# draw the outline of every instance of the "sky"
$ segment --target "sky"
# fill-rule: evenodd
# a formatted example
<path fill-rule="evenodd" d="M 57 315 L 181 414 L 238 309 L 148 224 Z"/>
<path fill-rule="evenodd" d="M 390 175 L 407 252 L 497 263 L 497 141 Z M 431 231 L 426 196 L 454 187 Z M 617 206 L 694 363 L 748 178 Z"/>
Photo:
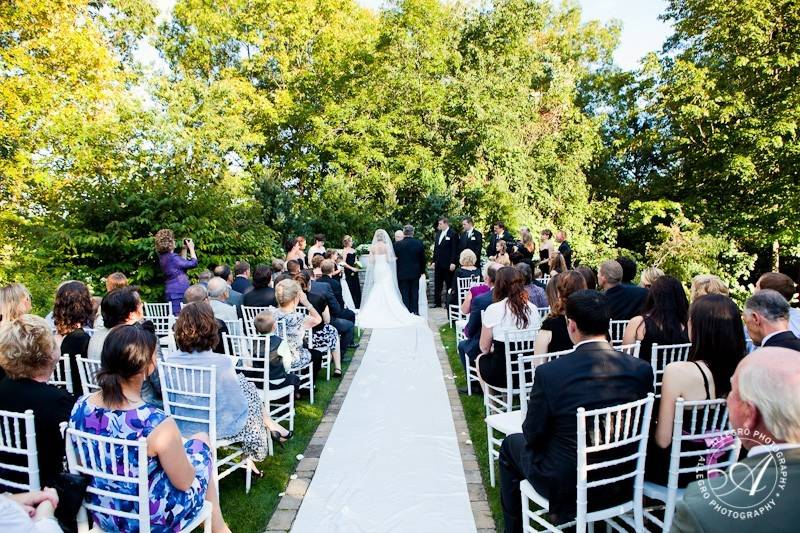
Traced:
<path fill-rule="evenodd" d="M 596 19 L 605 22 L 615 19 L 622 21 L 622 30 L 619 46 L 615 53 L 615 62 L 624 69 L 632 69 L 637 67 L 641 58 L 647 53 L 660 50 L 663 43 L 672 31 L 670 25 L 659 20 L 658 16 L 665 10 L 667 0 L 577 0 L 582 8 L 582 16 L 585 21 Z M 153 0 L 161 10 L 163 16 L 167 16 L 175 0 Z M 355 0 L 364 6 L 376 9 L 386 2 L 384 0 Z M 155 61 L 155 50 L 143 50 L 142 59 L 148 62 Z"/>

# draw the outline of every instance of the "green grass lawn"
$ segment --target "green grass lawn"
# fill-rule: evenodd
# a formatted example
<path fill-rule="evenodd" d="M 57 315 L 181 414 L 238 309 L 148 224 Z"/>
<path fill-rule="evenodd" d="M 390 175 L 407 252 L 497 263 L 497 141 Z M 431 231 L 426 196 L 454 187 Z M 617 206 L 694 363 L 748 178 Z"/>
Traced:
<path fill-rule="evenodd" d="M 495 522 L 497 531 L 503 531 L 503 520 L 499 489 L 499 474 L 497 470 L 498 480 L 497 487 L 491 487 L 489 481 L 487 438 L 486 426 L 484 422 L 485 410 L 482 396 L 478 395 L 470 396 L 459 394 L 467 423 L 476 458 L 479 464 L 484 486 Z M 466 388 L 466 377 L 457 352 L 455 334 L 455 330 L 446 325 L 440 328 L 440 334 L 450 362 L 451 367 L 456 377 L 456 383 L 459 388 Z M 477 383 L 472 383 L 475 388 Z"/>
<path fill-rule="evenodd" d="M 295 435 L 283 448 L 275 445 L 275 455 L 267 458 L 257 465 L 263 474 L 262 478 L 253 477 L 250 494 L 245 494 L 244 471 L 239 470 L 222 480 L 220 484 L 220 497 L 223 514 L 232 531 L 239 533 L 263 532 L 280 499 L 279 494 L 283 492 L 299 461 L 296 456 L 303 453 L 325 413 L 327 407 L 342 380 L 332 377 L 330 381 L 326 381 L 324 371 L 320 371 L 315 391 L 315 403 L 311 406 L 306 399 L 296 402 Z M 342 363 L 343 374 L 347 372 L 350 363 Z M 351 357 L 354 351 L 350 350 L 347 355 Z"/>

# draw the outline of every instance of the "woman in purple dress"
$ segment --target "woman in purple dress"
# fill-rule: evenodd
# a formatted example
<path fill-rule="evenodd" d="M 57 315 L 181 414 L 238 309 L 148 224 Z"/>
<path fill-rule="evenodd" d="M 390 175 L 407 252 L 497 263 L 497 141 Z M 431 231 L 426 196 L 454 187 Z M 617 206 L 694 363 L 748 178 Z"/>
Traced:
<path fill-rule="evenodd" d="M 184 239 L 180 256 L 174 252 L 176 244 L 172 230 L 162 229 L 155 234 L 155 245 L 159 258 L 160 265 L 165 277 L 165 295 L 167 300 L 172 306 L 172 313 L 177 316 L 180 311 L 180 305 L 183 299 L 184 293 L 190 285 L 186 271 L 196 267 L 198 262 L 193 241 L 189 239 Z"/>

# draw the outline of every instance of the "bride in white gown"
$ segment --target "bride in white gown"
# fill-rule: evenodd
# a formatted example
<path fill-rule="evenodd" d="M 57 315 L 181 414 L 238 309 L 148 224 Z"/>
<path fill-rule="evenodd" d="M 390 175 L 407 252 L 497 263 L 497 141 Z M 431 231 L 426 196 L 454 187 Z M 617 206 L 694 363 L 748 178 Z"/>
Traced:
<path fill-rule="evenodd" d="M 373 329 L 393 328 L 424 324 L 424 318 L 410 313 L 405 306 L 402 301 L 397 282 L 396 265 L 396 256 L 388 234 L 385 230 L 380 229 L 375 232 L 371 246 L 363 292 L 362 303 L 357 320 L 359 327 Z"/>

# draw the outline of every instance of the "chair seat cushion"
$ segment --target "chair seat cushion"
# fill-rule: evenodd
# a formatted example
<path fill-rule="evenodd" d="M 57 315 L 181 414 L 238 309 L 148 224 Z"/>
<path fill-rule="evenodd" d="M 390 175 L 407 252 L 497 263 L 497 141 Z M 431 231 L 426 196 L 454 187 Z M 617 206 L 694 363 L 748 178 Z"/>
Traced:
<path fill-rule="evenodd" d="M 521 411 L 517 410 L 517 411 L 506 412 L 497 414 L 493 414 L 485 418 L 486 424 L 494 429 L 507 435 L 515 433 L 522 433 L 522 427 L 523 417 Z"/>

